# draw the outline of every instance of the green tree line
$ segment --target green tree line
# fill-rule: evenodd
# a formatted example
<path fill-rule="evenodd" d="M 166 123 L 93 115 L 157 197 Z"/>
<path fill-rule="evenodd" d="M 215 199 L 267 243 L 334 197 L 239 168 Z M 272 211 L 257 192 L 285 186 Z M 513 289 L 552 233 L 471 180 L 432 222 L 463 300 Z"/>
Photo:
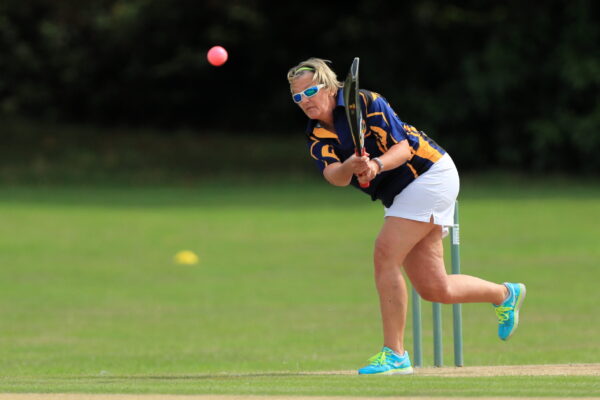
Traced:
<path fill-rule="evenodd" d="M 223 133 L 302 135 L 305 118 L 290 100 L 285 72 L 298 62 L 313 55 L 331 60 L 339 78 L 343 78 L 353 57 L 361 56 L 361 85 L 384 95 L 402 119 L 429 133 L 466 168 L 511 168 L 529 171 L 560 171 L 571 174 L 600 172 L 600 27 L 598 3 L 590 0 L 529 2 L 510 0 L 497 2 L 422 0 L 401 2 L 378 0 L 359 0 L 342 4 L 309 0 L 302 2 L 275 2 L 264 0 L 173 0 L 4 0 L 0 2 L 0 115 L 46 121 L 101 125 L 161 128 L 167 133 L 177 128 L 191 128 L 199 135 Z M 227 48 L 231 57 L 224 66 L 216 68 L 206 62 L 205 52 L 216 43 Z"/>

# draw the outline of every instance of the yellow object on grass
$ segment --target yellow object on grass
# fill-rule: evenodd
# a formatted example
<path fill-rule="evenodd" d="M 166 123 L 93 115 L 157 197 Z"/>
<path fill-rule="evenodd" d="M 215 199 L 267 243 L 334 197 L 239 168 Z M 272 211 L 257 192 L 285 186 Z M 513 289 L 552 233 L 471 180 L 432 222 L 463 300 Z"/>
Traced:
<path fill-rule="evenodd" d="M 178 252 L 175 256 L 174 259 L 177 264 L 181 264 L 190 265 L 196 264 L 200 261 L 199 260 L 198 256 L 193 252 L 188 250 Z"/>

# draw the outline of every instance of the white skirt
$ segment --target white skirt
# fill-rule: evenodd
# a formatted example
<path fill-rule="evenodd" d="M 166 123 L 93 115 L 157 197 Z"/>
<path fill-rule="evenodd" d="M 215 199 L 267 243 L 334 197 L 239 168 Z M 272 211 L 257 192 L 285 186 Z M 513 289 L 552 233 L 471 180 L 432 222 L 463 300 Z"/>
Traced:
<path fill-rule="evenodd" d="M 454 209 L 460 186 L 458 172 L 449 154 L 445 154 L 442 158 L 435 163 L 429 170 L 419 176 L 398 194 L 389 208 L 385 208 L 385 217 L 397 217 L 424 222 L 429 222 L 433 219 L 434 224 L 445 226 L 453 226 Z"/>

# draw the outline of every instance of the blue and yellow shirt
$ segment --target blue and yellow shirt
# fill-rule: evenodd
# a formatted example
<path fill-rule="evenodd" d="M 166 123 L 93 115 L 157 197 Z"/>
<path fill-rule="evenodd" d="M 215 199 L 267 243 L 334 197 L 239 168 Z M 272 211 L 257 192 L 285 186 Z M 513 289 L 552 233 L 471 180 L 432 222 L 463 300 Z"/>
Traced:
<path fill-rule="evenodd" d="M 374 201 L 378 199 L 387 207 L 391 206 L 395 196 L 420 175 L 424 173 L 445 154 L 445 151 L 423 132 L 401 121 L 391 107 L 385 98 L 374 92 L 364 90 L 360 90 L 362 114 L 367 126 L 367 131 L 365 135 L 365 148 L 371 158 L 380 156 L 395 144 L 407 139 L 411 152 L 411 158 L 404 164 L 392 170 L 386 171 L 378 175 L 370 184 L 369 188 L 361 188 L 356 177 L 352 178 L 351 184 L 371 196 Z M 307 128 L 307 141 L 310 153 L 321 172 L 327 165 L 337 162 L 343 162 L 355 152 L 354 146 L 345 113 L 345 106 L 343 98 L 343 89 L 339 89 L 337 95 L 337 104 L 333 111 L 335 132 L 326 129 L 316 120 L 309 120 Z"/>

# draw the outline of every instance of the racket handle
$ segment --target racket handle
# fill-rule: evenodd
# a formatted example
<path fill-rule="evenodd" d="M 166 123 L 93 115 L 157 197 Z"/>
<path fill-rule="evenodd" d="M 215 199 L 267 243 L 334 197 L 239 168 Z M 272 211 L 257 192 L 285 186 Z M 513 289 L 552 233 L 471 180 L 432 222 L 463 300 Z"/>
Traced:
<path fill-rule="evenodd" d="M 359 183 L 360 187 L 363 188 L 367 188 L 371 185 L 370 184 L 369 182 L 362 182 L 364 183 Z M 367 155 L 366 150 L 364 147 L 362 150 L 362 155 L 357 149 L 356 154 L 358 156 L 362 156 Z"/>

